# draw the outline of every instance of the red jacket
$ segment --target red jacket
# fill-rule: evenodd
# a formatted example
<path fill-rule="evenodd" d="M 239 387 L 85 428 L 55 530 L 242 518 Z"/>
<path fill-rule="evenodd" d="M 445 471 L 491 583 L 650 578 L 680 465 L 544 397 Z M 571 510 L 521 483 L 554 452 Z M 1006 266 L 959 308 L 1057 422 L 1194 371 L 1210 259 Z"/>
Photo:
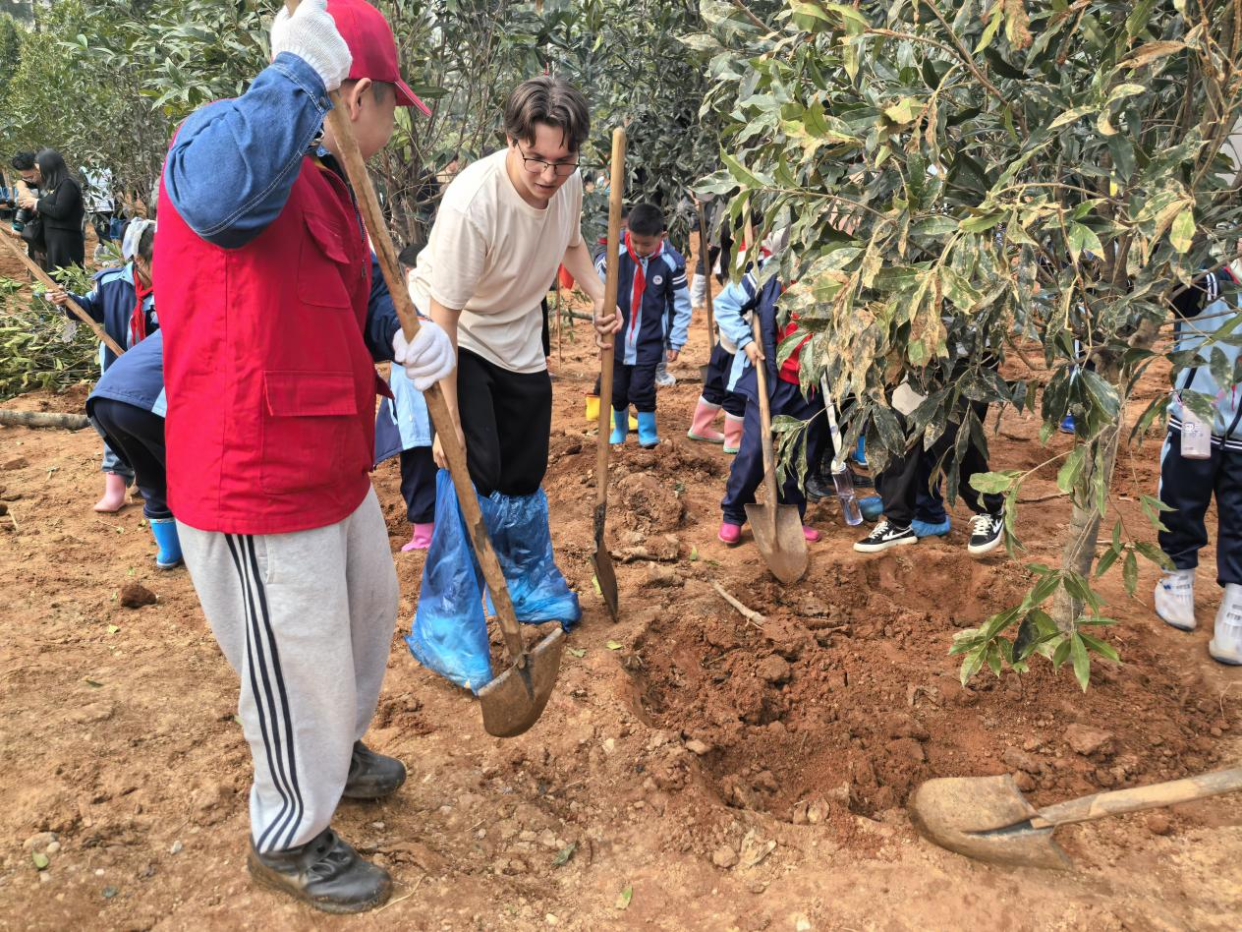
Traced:
<path fill-rule="evenodd" d="M 349 192 L 342 179 L 307 157 L 280 216 L 243 248 L 227 249 L 205 242 L 186 224 L 162 186 L 154 277 L 165 336 L 164 370 L 168 403 L 166 430 L 169 506 L 180 521 L 200 530 L 245 534 L 285 533 L 330 525 L 350 515 L 367 496 L 374 443 L 374 404 L 377 376 L 363 336 L 370 288 L 370 252 Z"/>

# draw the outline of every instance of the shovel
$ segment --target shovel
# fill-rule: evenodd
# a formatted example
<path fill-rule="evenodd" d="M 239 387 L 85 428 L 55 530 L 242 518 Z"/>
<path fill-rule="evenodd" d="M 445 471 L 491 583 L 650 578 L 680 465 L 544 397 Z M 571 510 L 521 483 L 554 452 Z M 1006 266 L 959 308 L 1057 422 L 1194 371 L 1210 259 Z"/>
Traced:
<path fill-rule="evenodd" d="M 599 426 L 597 442 L 596 501 L 593 521 L 595 548 L 591 561 L 597 584 L 610 616 L 615 623 L 619 619 L 619 594 L 613 561 L 604 540 L 607 516 L 607 495 L 609 476 L 609 463 L 615 340 L 621 337 L 617 332 L 613 337 L 614 345 L 601 351 Z M 626 131 L 619 127 L 614 130 L 612 144 L 604 308 L 616 310 L 619 282 L 619 254 L 618 249 L 623 200 Z"/>
<path fill-rule="evenodd" d="M 912 820 L 921 834 L 939 846 L 972 858 L 1002 865 L 1070 869 L 1073 862 L 1051 836 L 1057 826 L 1167 806 L 1210 797 L 1242 789 L 1242 767 L 1142 787 L 1095 794 L 1039 809 L 1032 807 L 1009 775 L 989 777 L 933 779 L 919 786 L 908 802 Z"/>
<path fill-rule="evenodd" d="M 771 425 L 770 401 L 767 389 L 766 360 L 761 360 L 755 367 L 761 419 L 762 448 L 766 502 L 746 504 L 745 511 L 762 557 L 771 572 L 783 583 L 789 585 L 799 580 L 805 574 L 808 564 L 808 554 L 800 516 L 796 506 L 779 503 Z M 760 318 L 757 312 L 753 316 L 753 333 L 757 346 L 763 347 Z"/>
<path fill-rule="evenodd" d="M 539 719 L 556 683 L 564 647 L 564 633 L 559 627 L 528 651 L 524 645 L 507 585 L 489 537 L 467 466 L 465 449 L 459 441 L 442 389 L 436 384 L 423 393 L 430 416 L 440 438 L 465 523 L 483 575 L 489 589 L 512 664 L 478 693 L 486 732 L 496 737 L 511 737 L 524 733 Z M 333 107 L 325 117 L 341 152 L 341 158 L 394 304 L 405 338 L 412 344 L 419 330 L 417 314 L 398 264 L 397 255 L 372 184 L 338 91 L 329 92 Z M 291 15 L 297 8 L 298 0 L 286 0 Z"/>
<path fill-rule="evenodd" d="M 714 320 L 714 312 L 711 282 L 711 270 L 709 266 L 709 247 L 705 212 L 701 203 L 697 203 L 697 214 L 699 226 L 699 252 L 704 269 L 705 287 L 705 300 L 708 335 L 709 358 L 716 345 L 716 338 Z M 701 381 L 707 383 L 709 365 L 702 365 L 700 369 Z"/>

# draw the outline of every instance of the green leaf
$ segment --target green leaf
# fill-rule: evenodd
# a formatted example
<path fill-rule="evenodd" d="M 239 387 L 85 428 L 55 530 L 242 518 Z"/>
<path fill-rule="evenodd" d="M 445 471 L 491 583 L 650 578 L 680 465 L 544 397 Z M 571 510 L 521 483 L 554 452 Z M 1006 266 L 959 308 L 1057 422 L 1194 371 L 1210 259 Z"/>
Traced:
<path fill-rule="evenodd" d="M 1082 117 L 1095 112 L 1098 108 L 1094 106 L 1081 106 L 1065 111 L 1052 121 L 1048 128 L 1050 130 L 1054 130 L 1066 125 L 1074 122 Z"/>
<path fill-rule="evenodd" d="M 1132 550 L 1126 553 L 1123 565 L 1123 579 L 1125 588 L 1128 594 L 1132 597 L 1135 595 L 1137 584 L 1138 569 L 1136 557 Z"/>
<path fill-rule="evenodd" d="M 561 867 L 568 863 L 575 853 L 577 846 L 577 842 L 572 842 L 560 850 L 552 862 L 552 867 Z"/>
<path fill-rule="evenodd" d="M 1095 637 L 1079 632 L 1078 636 L 1090 650 L 1099 654 L 1114 662 L 1121 662 L 1118 652 L 1109 644 Z"/>
<path fill-rule="evenodd" d="M 994 227 L 1004 219 L 1004 214 L 999 212 L 993 212 L 977 216 L 973 216 L 960 222 L 960 227 L 963 232 L 972 233 L 982 233 Z"/>
<path fill-rule="evenodd" d="M 586 650 L 582 648 L 576 648 L 570 647 L 566 650 L 576 658 L 580 658 L 584 656 L 586 652 Z"/>
<path fill-rule="evenodd" d="M 974 51 L 976 56 L 988 48 L 998 31 L 1004 19 L 1002 8 L 1003 0 L 995 0 L 988 22 Z"/>
<path fill-rule="evenodd" d="M 985 494 L 1003 494 L 1009 490 L 1018 475 L 1016 471 L 977 473 L 970 476 L 970 485 L 974 489 Z"/>
<path fill-rule="evenodd" d="M 633 894 L 633 890 L 632 886 L 627 886 L 622 890 L 618 896 L 615 906 L 616 910 L 626 910 L 629 906 L 632 900 Z"/>
<path fill-rule="evenodd" d="M 1195 231 L 1195 222 L 1193 208 L 1188 206 L 1176 216 L 1169 233 L 1169 241 L 1180 254 L 1186 254 L 1191 248 Z"/>
<path fill-rule="evenodd" d="M 49 866 L 50 861 L 46 854 L 37 852 L 32 855 L 33 863 L 38 871 L 43 871 Z"/>
<path fill-rule="evenodd" d="M 1090 658 L 1085 644 L 1081 635 L 1075 631 L 1070 637 L 1072 661 L 1075 677 L 1084 693 L 1088 690 L 1090 676 Z"/>
<path fill-rule="evenodd" d="M 609 639 L 606 644 L 607 649 L 614 651 L 622 649 L 623 645 L 617 641 Z"/>
<path fill-rule="evenodd" d="M 884 111 L 885 115 L 891 120 L 899 125 L 903 125 L 911 123 L 914 118 L 914 108 L 918 102 L 908 97 L 904 97 L 897 104 L 887 107 Z"/>
<path fill-rule="evenodd" d="M 1087 444 L 1079 444 L 1073 449 L 1058 473 L 1056 481 L 1058 488 L 1064 493 L 1069 493 L 1075 489 L 1082 474 L 1088 448 Z"/>
<path fill-rule="evenodd" d="M 1095 258 L 1101 258 L 1104 254 L 1104 247 L 1095 232 L 1082 223 L 1072 222 L 1068 228 L 1068 245 L 1073 259 L 1077 264 L 1080 254 L 1085 250 L 1090 251 Z"/>
<path fill-rule="evenodd" d="M 740 183 L 749 188 L 761 188 L 765 186 L 765 181 L 749 170 L 730 154 L 722 151 L 721 159 L 731 175 Z"/>

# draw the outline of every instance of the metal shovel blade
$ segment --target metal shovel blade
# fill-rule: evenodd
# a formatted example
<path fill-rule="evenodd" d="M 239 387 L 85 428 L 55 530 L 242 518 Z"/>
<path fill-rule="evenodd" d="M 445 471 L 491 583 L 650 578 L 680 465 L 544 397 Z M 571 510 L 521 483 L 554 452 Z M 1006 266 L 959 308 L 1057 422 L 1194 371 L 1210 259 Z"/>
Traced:
<path fill-rule="evenodd" d="M 565 633 L 559 627 L 523 656 L 525 663 L 520 666 L 516 663 L 485 686 L 478 694 L 481 706 L 484 728 L 488 734 L 498 737 L 512 737 L 524 733 L 539 719 L 550 697 L 557 680 L 565 643 Z"/>
<path fill-rule="evenodd" d="M 609 551 L 604 541 L 606 521 L 606 503 L 597 506 L 594 514 L 595 551 L 590 558 L 597 585 L 613 622 L 617 622 L 619 615 L 619 591 L 614 565 Z"/>
<path fill-rule="evenodd" d="M 793 505 L 751 503 L 744 506 L 757 545 L 765 563 L 774 576 L 787 585 L 798 581 L 806 572 L 808 565 L 808 554 L 800 516 L 797 507 Z"/>
<path fill-rule="evenodd" d="M 913 822 L 922 835 L 937 845 L 970 858 L 1008 866 L 1036 867 L 1063 870 L 1073 867 L 1069 857 L 1052 837 L 1052 826 L 1035 828 L 1030 821 L 1039 814 L 1025 798 L 1009 775 L 988 777 L 932 779 L 920 785 L 911 796 L 908 805 Z"/>

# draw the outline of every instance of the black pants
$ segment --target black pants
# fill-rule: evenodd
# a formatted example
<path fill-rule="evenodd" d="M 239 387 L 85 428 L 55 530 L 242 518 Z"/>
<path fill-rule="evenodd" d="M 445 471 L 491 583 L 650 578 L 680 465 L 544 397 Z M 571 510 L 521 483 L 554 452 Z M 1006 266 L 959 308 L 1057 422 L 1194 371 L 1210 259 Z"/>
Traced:
<path fill-rule="evenodd" d="M 735 357 L 720 342 L 713 347 L 708 364 L 702 392 L 702 396 L 708 403 L 723 407 L 727 413 L 739 418 L 744 416 L 746 408 L 746 398 L 742 395 L 727 390 L 728 381 Z"/>
<path fill-rule="evenodd" d="M 920 468 L 924 461 L 924 452 L 919 446 L 905 455 L 891 459 L 886 469 L 876 476 L 876 487 L 883 503 L 885 517 L 896 527 L 909 527 L 914 517 L 920 482 Z M 1003 496 L 996 494 L 982 495 L 971 487 L 969 480 L 974 474 L 989 471 L 987 459 L 973 442 L 968 445 L 959 469 L 959 494 L 969 507 L 978 514 L 986 513 L 999 516 L 1003 508 Z M 950 421 L 944 432 L 928 452 L 934 463 L 952 449 L 961 425 Z M 972 402 L 971 406 L 982 423 L 986 415 L 988 405 L 982 402 Z M 898 414 L 904 430 L 906 426 L 906 417 Z M 922 482 L 926 488 L 928 472 L 923 472 Z"/>
<path fill-rule="evenodd" d="M 107 442 L 122 460 L 133 469 L 136 483 L 144 499 L 143 514 L 149 519 L 161 519 L 170 517 L 171 513 L 167 505 L 166 454 L 164 435 L 165 419 L 140 407 L 109 398 L 97 398 L 91 404 L 91 415 L 105 433 Z"/>
<path fill-rule="evenodd" d="M 548 372 L 515 373 L 495 365 L 463 348 L 459 353 L 457 381 L 460 418 L 465 436 L 469 471 L 477 490 L 485 496 L 495 491 L 512 496 L 526 496 L 538 491 L 547 468 L 552 411 L 552 390 Z"/>
<path fill-rule="evenodd" d="M 1216 499 L 1218 523 L 1217 546 L 1218 584 L 1242 584 L 1242 450 L 1229 449 L 1212 442 L 1210 459 L 1198 460 L 1184 458 L 1181 454 L 1181 432 L 1170 427 L 1162 451 L 1159 499 L 1174 510 L 1161 513 L 1161 521 L 1169 529 L 1158 533 L 1159 545 L 1178 569 L 1191 569 L 1198 565 L 1198 551 L 1209 542 L 1204 518 L 1214 494 Z"/>
<path fill-rule="evenodd" d="M 436 468 L 431 447 L 417 447 L 400 452 L 401 493 L 407 506 L 407 517 L 411 524 L 433 523 L 435 519 L 436 491 Z"/>
<path fill-rule="evenodd" d="M 619 361 L 614 361 L 614 375 L 612 404 L 615 411 L 624 411 L 631 403 L 638 412 L 656 412 L 656 395 L 655 376 L 659 357 L 654 362 L 629 365 Z"/>

